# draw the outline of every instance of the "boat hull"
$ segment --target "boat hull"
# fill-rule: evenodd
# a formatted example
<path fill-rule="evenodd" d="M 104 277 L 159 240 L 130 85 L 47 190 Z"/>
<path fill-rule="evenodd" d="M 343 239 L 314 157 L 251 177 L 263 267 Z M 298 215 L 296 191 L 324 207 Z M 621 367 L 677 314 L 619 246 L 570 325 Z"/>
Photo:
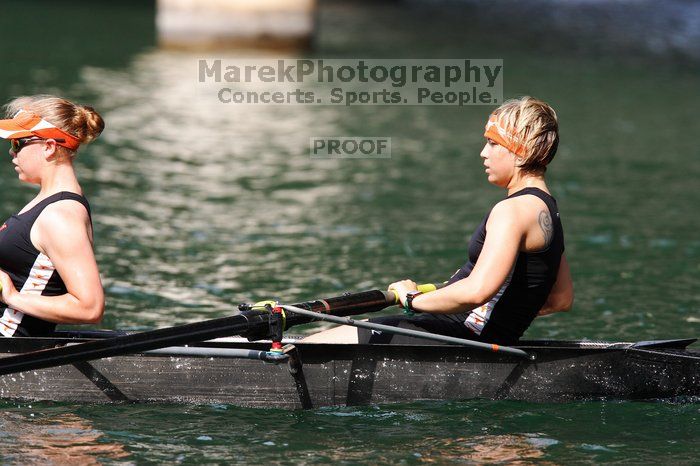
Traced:
<path fill-rule="evenodd" d="M 585 344 L 579 341 L 518 346 L 536 357 L 533 362 L 512 356 L 447 345 L 388 345 L 296 344 L 289 363 L 271 364 L 257 360 L 206 355 L 206 351 L 242 348 L 267 351 L 269 344 L 259 343 L 210 342 L 197 345 L 205 349 L 205 355 L 155 354 L 140 354 L 109 358 L 53 368 L 0 376 L 0 397 L 5 399 L 100 403 L 113 402 L 221 403 L 252 407 L 310 408 L 326 406 L 356 405 L 424 400 L 508 399 L 538 402 L 559 402 L 596 399 L 674 399 L 700 396 L 700 351 L 660 348 L 615 348 L 613 344 Z M 60 339 L 0 339 L 0 352 L 10 355 L 66 343 Z"/>

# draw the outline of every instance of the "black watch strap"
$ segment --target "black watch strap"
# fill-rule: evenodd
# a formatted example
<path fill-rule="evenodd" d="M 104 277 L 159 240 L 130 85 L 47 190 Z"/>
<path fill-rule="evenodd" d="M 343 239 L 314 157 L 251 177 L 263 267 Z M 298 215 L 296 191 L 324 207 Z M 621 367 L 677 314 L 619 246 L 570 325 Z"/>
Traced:
<path fill-rule="evenodd" d="M 413 313 L 417 311 L 413 308 L 413 299 L 418 296 L 422 294 L 423 294 L 423 292 L 415 290 L 416 291 L 412 291 L 408 292 L 406 296 L 404 308 L 409 313 Z"/>

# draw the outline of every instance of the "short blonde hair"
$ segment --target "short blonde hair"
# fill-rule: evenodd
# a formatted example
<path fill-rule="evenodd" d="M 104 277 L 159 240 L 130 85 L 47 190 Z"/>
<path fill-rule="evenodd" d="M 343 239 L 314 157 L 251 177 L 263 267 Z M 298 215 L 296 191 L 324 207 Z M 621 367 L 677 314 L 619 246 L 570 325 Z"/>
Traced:
<path fill-rule="evenodd" d="M 558 123 L 556 112 L 547 103 L 529 96 L 525 96 L 518 99 L 507 100 L 492 113 L 503 127 L 507 129 L 519 142 L 520 146 L 524 148 L 523 161 L 518 167 L 525 172 L 532 173 L 544 173 L 548 164 L 553 160 L 559 144 Z"/>
<path fill-rule="evenodd" d="M 103 119 L 92 107 L 75 104 L 65 99 L 51 95 L 34 95 L 17 97 L 4 106 L 6 117 L 11 118 L 22 109 L 33 112 L 62 130 L 76 137 L 81 144 L 89 143 L 100 135 L 105 125 Z M 63 148 L 67 151 L 73 153 L 69 149 Z"/>

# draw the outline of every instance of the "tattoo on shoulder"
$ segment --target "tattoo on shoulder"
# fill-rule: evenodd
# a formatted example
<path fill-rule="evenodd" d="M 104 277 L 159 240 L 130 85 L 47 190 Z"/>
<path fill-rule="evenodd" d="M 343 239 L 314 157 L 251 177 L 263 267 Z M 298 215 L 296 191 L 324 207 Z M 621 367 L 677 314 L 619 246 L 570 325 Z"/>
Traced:
<path fill-rule="evenodd" d="M 551 241 L 553 234 L 553 230 L 552 219 L 549 212 L 544 210 L 539 213 L 539 224 L 542 230 L 544 236 L 545 242 L 545 247 L 549 245 Z"/>

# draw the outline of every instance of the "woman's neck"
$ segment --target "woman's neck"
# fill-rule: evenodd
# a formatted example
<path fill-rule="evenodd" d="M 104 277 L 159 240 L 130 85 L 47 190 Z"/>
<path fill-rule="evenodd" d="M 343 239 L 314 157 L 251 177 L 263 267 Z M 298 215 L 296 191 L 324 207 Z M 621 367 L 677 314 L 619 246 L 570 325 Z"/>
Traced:
<path fill-rule="evenodd" d="M 543 191 L 549 193 L 548 189 L 543 176 L 541 175 L 525 175 L 514 178 L 511 182 L 507 187 L 507 195 L 510 195 L 523 189 L 532 187 L 541 189 Z"/>
<path fill-rule="evenodd" d="M 40 187 L 40 191 L 37 197 L 47 197 L 61 191 L 68 191 L 83 194 L 74 171 L 72 164 L 61 164 L 56 166 L 42 176 Z"/>

